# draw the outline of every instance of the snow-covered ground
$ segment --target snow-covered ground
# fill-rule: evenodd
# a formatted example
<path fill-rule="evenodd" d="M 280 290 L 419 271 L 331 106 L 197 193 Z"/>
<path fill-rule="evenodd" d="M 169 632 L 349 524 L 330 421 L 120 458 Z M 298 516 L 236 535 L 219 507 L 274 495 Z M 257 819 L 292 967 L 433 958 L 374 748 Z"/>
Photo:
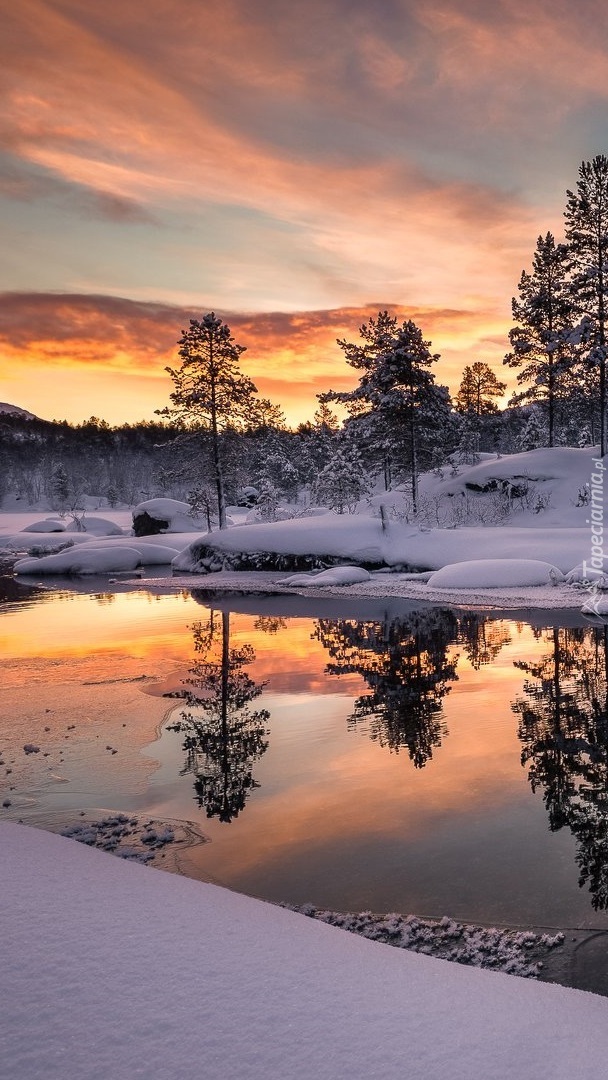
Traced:
<path fill-rule="evenodd" d="M 560 583 L 576 566 L 590 565 L 602 502 L 592 506 L 594 493 L 603 495 L 604 464 L 593 456 L 596 451 L 558 447 L 502 457 L 484 454 L 481 462 L 428 473 L 420 479 L 421 509 L 414 522 L 406 489 L 376 495 L 351 515 L 324 514 L 271 522 L 245 523 L 246 512 L 236 511 L 234 527 L 205 534 L 188 513 L 187 504 L 167 499 L 150 499 L 132 512 L 165 522 L 162 535 L 135 537 L 124 511 L 107 512 L 107 520 L 119 524 L 122 535 L 102 535 L 112 531 L 97 514 L 79 523 L 88 531 L 78 531 L 76 522 L 61 531 L 44 531 L 44 515 L 30 515 L 26 532 L 22 513 L 19 528 L 9 513 L 0 514 L 0 550 L 27 556 L 15 565 L 19 575 L 127 573 L 138 566 L 171 565 L 173 574 L 207 574 L 207 587 L 221 586 L 217 571 L 283 569 L 292 571 L 330 565 L 322 578 L 299 576 L 289 584 L 277 575 L 274 587 L 321 589 L 349 588 L 361 597 L 383 593 L 446 603 L 496 605 L 502 607 L 580 607 L 585 599 L 572 585 Z M 407 579 L 403 571 L 439 572 L 438 577 Z M 382 576 L 374 572 L 367 582 L 361 568 L 390 571 Z M 239 573 L 240 587 L 246 588 L 246 574 Z M 331 563 L 343 564 L 340 570 L 332 569 Z"/>
<path fill-rule="evenodd" d="M 0 1051 L 3 1074 L 16 1080 L 169 1080 L 222 1076 L 235 1080 L 381 1080 L 532 1080 L 604 1075 L 608 1053 L 608 1000 L 592 994 L 462 966 L 369 941 L 305 917 L 216 887 L 129 863 L 62 837 L 9 823 L 0 824 L 0 862 L 4 870 L 0 914 Z"/>

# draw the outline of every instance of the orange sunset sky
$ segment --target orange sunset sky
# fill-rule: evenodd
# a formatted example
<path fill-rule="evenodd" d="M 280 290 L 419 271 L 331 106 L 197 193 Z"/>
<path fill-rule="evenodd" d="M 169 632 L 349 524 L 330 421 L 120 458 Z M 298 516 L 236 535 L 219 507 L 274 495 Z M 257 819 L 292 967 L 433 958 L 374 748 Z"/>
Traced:
<path fill-rule="evenodd" d="M 513 373 L 501 367 L 511 320 L 510 305 L 522 269 L 529 268 L 537 236 L 549 230 L 561 239 L 566 189 L 575 186 L 580 162 L 608 150 L 608 12 L 602 0 L 375 0 L 1 0 L 0 212 L 4 229 L 0 270 L 0 398 L 45 417 L 79 422 L 95 414 L 113 424 L 150 418 L 167 403 L 171 385 L 163 367 L 178 363 L 176 342 L 189 319 L 212 309 L 231 325 L 236 341 L 248 347 L 241 364 L 263 394 L 282 406 L 290 424 L 313 418 L 319 391 L 355 386 L 358 377 L 345 363 L 335 338 L 357 339 L 360 324 L 384 306 L 417 322 L 440 356 L 435 378 L 456 393 L 464 365 L 482 359 L 513 384 Z"/>

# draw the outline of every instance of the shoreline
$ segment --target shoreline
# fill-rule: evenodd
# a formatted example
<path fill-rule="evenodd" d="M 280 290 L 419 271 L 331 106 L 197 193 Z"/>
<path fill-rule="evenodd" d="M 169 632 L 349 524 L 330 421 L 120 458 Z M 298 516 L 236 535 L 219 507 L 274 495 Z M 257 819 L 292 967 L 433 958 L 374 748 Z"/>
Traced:
<path fill-rule="evenodd" d="M 336 598 L 351 598 L 359 600 L 401 600 L 421 602 L 430 606 L 447 606 L 464 609 L 477 608 L 487 610 L 509 611 L 536 610 L 580 612 L 585 592 L 564 584 L 540 586 L 466 589 L 442 589 L 429 587 L 425 582 L 412 580 L 412 574 L 380 572 L 372 575 L 371 581 L 344 586 L 284 586 L 283 580 L 292 576 L 290 572 L 250 571 L 219 571 L 211 574 L 178 574 L 164 578 L 146 576 L 121 580 L 121 587 L 148 588 L 154 591 L 185 589 L 191 591 L 239 595 L 262 594 L 281 596 L 307 597 L 311 599 Z"/>

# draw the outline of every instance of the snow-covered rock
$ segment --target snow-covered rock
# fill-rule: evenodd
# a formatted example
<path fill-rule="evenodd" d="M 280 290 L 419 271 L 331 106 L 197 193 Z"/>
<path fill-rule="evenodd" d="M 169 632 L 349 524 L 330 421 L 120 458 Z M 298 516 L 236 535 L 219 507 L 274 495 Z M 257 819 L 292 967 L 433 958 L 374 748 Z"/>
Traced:
<path fill-rule="evenodd" d="M 317 573 L 305 574 L 297 574 L 282 580 L 281 584 L 288 587 L 344 586 L 369 581 L 371 577 L 370 573 L 361 567 L 349 566 L 337 566 Z"/>
<path fill-rule="evenodd" d="M 148 543 L 146 537 L 141 537 L 137 538 L 129 538 L 129 545 L 139 552 L 143 566 L 159 565 L 169 565 L 179 553 L 180 547 L 166 544 Z"/>
<path fill-rule="evenodd" d="M 524 559 L 482 559 L 449 564 L 429 576 L 428 585 L 433 588 L 485 588 L 539 586 L 550 583 L 555 584 L 563 580 L 563 573 L 552 564 L 540 560 Z"/>
<path fill-rule="evenodd" d="M 72 521 L 66 526 L 66 531 L 70 533 L 85 533 L 96 536 L 123 536 L 124 534 L 120 526 L 114 522 L 106 518 L 92 516 L 94 517 L 85 517 L 79 521 Z"/>
<path fill-rule="evenodd" d="M 31 575 L 74 574 L 93 574 L 131 571 L 141 564 L 142 557 L 139 551 L 133 547 L 86 543 L 78 545 L 57 553 L 39 558 L 25 558 L 16 563 L 14 569 L 17 574 Z"/>
<path fill-rule="evenodd" d="M 599 574 L 591 569 L 589 562 L 579 564 L 566 574 L 565 581 L 567 584 L 578 585 L 592 585 L 601 590 L 608 590 L 608 574 Z"/>
<path fill-rule="evenodd" d="M 151 535 L 169 532 L 193 532 L 202 531 L 206 526 L 203 521 L 192 514 L 192 510 L 189 503 L 167 498 L 154 498 L 141 503 L 133 509 L 133 528 L 136 536 Z"/>
<path fill-rule="evenodd" d="M 25 526 L 22 531 L 28 533 L 58 533 L 66 531 L 66 524 L 58 519 L 47 518 L 42 520 L 33 522 Z"/>
<path fill-rule="evenodd" d="M 588 531 L 581 528 L 518 528 L 507 526 L 491 528 L 425 529 L 399 522 L 390 522 L 384 529 L 380 519 L 362 515 L 331 515 L 319 518 L 298 518 L 291 521 L 242 526 L 210 533 L 193 540 L 174 564 L 174 569 L 180 572 L 204 573 L 223 567 L 241 569 L 307 570 L 326 562 L 364 565 L 371 568 L 384 566 L 425 570 L 437 570 L 448 564 L 492 557 L 548 560 L 564 573 L 585 557 L 589 549 Z"/>

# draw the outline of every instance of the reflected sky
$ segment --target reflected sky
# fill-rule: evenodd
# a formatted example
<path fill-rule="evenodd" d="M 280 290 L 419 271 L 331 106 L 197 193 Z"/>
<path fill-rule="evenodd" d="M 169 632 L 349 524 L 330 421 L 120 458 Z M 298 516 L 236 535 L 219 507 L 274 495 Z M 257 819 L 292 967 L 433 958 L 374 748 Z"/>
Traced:
<path fill-rule="evenodd" d="M 229 621 L 216 612 L 218 624 L 229 625 L 229 648 L 248 651 L 247 674 L 261 688 L 254 707 L 267 713 L 268 746 L 248 764 L 254 784 L 231 820 L 206 816 L 205 801 L 193 781 L 207 767 L 199 754 L 197 770 L 185 769 L 184 732 L 156 728 L 164 710 L 175 721 L 185 703 L 161 695 L 182 688 L 197 659 L 193 629 L 209 618 L 208 610 L 186 593 L 156 596 L 140 592 L 101 596 L 50 594 L 34 604 L 5 606 L 0 613 L 1 673 L 12 713 L 2 721 L 2 754 L 16 761 L 10 777 L 0 772 L 0 795 L 12 784 L 16 815 L 23 816 L 25 802 L 38 810 L 87 806 L 87 768 L 92 806 L 103 805 L 104 783 L 110 793 L 104 805 L 195 822 L 212 841 L 183 856 L 183 872 L 270 899 L 351 909 L 394 910 L 483 921 L 608 926 L 606 912 L 592 909 L 588 887 L 579 888 L 577 862 L 581 829 L 550 830 L 543 790 L 531 788 L 528 763 L 522 765 L 522 734 L 514 704 L 527 700 L 535 666 L 543 665 L 554 633 L 506 618 L 448 616 L 443 637 L 436 632 L 441 613 L 402 613 L 397 630 L 372 621 L 360 633 L 351 619 L 334 619 L 331 640 L 348 646 L 344 667 L 322 642 L 321 619 L 232 611 Z M 392 732 L 400 709 L 411 710 L 411 696 L 395 697 L 395 671 L 411 679 L 412 626 L 416 625 L 425 672 L 437 664 L 450 688 L 438 701 L 441 737 L 416 767 L 408 743 L 376 737 L 368 722 L 351 722 L 359 701 L 370 696 L 370 674 L 386 663 L 370 646 L 380 635 L 394 635 L 390 701 Z M 86 693 L 87 726 L 79 721 L 62 759 L 62 789 L 42 783 L 43 753 L 24 762 L 22 746 L 28 740 L 55 754 L 54 731 L 47 735 L 48 713 L 81 701 Z M 376 693 L 374 723 L 379 731 L 386 718 L 386 699 Z M 123 738 L 117 756 L 102 753 L 107 740 Z M 597 647 L 586 630 L 576 630 L 590 656 Z M 323 624 L 329 633 L 328 611 L 323 611 Z"/>

